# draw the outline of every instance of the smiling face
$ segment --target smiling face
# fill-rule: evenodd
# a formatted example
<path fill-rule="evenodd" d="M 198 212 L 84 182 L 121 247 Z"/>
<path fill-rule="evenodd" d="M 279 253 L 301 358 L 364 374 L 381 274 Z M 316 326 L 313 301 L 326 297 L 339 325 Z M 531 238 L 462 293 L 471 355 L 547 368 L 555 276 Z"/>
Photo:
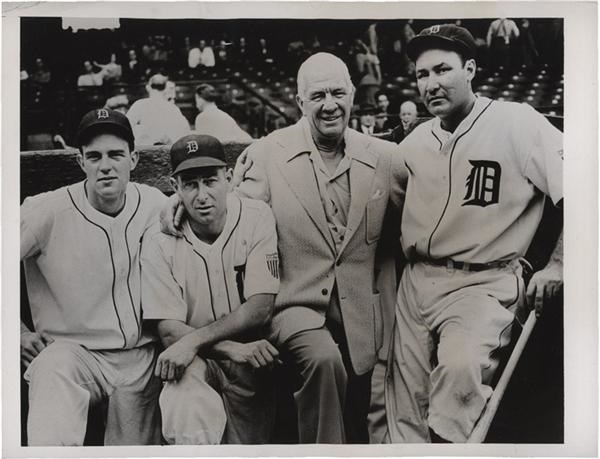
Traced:
<path fill-rule="evenodd" d="M 211 235 L 217 237 L 222 230 L 225 222 L 227 205 L 227 194 L 230 189 L 231 171 L 223 167 L 204 167 L 206 168 L 194 169 L 178 174 L 176 178 L 171 180 L 174 189 L 178 194 L 190 219 L 190 223 L 195 233 L 199 235 Z"/>
<path fill-rule="evenodd" d="M 304 63 L 299 72 L 299 93 L 297 97 L 297 102 L 303 114 L 307 118 L 313 137 L 317 143 L 341 139 L 348 124 L 354 96 L 354 89 L 351 83 L 347 69 L 343 62 L 331 55 L 323 54 L 314 55 Z"/>
<path fill-rule="evenodd" d="M 447 120 L 464 118 L 468 113 L 470 105 L 475 98 L 471 88 L 471 82 L 475 74 L 475 61 L 471 58 L 464 63 L 457 52 L 438 49 L 430 49 L 421 53 L 416 61 L 416 74 L 418 88 L 422 99 L 427 109 L 431 114 L 440 118 L 443 122 Z"/>
<path fill-rule="evenodd" d="M 120 210 L 120 205 L 124 200 L 127 185 L 130 179 L 130 174 L 137 164 L 138 158 L 137 152 L 131 152 L 127 141 L 113 134 L 106 133 L 92 137 L 88 143 L 81 146 L 81 152 L 77 158 L 79 165 L 85 173 L 87 178 L 86 188 L 89 200 L 93 207 L 102 212 L 110 214 L 116 210 Z"/>

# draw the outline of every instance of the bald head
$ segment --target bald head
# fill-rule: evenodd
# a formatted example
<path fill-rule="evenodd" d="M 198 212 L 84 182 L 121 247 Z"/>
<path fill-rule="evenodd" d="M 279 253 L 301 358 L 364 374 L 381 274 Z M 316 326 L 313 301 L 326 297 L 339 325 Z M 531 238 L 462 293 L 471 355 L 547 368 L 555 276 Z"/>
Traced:
<path fill-rule="evenodd" d="M 347 84 L 348 89 L 354 90 L 347 65 L 339 58 L 331 53 L 320 52 L 310 56 L 301 65 L 298 71 L 297 77 L 298 95 L 304 98 L 309 81 L 313 78 L 325 79 L 332 77 L 337 77 L 341 76 Z"/>
<path fill-rule="evenodd" d="M 411 101 L 406 101 L 401 104 L 400 109 L 400 118 L 404 127 L 406 128 L 415 122 L 417 118 L 417 107 L 415 103 Z"/>

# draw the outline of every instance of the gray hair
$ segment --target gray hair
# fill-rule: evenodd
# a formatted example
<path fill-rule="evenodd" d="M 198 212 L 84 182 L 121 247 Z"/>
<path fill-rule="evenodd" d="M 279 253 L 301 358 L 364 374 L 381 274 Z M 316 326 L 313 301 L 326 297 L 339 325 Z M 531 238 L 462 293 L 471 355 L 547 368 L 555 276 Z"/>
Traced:
<path fill-rule="evenodd" d="M 298 95 L 304 96 L 307 88 L 306 85 L 306 72 L 308 66 L 314 64 L 323 68 L 329 68 L 333 65 L 337 65 L 342 69 L 344 78 L 348 84 L 349 89 L 354 89 L 347 65 L 338 57 L 332 54 L 323 52 L 319 52 L 307 58 L 301 65 L 298 71 L 297 78 L 297 83 Z"/>

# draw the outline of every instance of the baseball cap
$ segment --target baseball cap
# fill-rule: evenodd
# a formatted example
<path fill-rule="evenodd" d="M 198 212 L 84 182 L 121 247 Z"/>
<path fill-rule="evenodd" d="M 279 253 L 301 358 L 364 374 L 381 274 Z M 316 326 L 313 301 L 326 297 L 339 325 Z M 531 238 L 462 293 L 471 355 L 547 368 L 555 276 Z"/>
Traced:
<path fill-rule="evenodd" d="M 219 140 L 212 136 L 204 135 L 191 134 L 183 137 L 176 141 L 172 146 L 170 151 L 172 170 L 172 176 L 187 170 L 208 167 L 221 167 L 227 165 L 223 147 Z"/>
<path fill-rule="evenodd" d="M 107 108 L 95 109 L 90 111 L 84 115 L 79 125 L 77 132 L 77 143 L 80 148 L 92 133 L 101 133 L 105 131 L 110 132 L 117 132 L 122 138 L 128 142 L 131 151 L 134 149 L 134 135 L 128 118 L 123 114 L 117 111 Z"/>
<path fill-rule="evenodd" d="M 469 31 L 462 27 L 451 24 L 443 24 L 439 25 L 434 25 L 424 29 L 407 44 L 407 53 L 410 59 L 415 61 L 423 51 L 441 46 L 445 49 L 449 47 L 454 49 L 467 58 L 471 58 L 475 56 L 476 50 L 475 40 Z"/>
<path fill-rule="evenodd" d="M 153 89 L 159 90 L 163 90 L 166 88 L 167 80 L 168 82 L 168 77 L 161 74 L 154 74 L 150 79 L 148 85 Z"/>

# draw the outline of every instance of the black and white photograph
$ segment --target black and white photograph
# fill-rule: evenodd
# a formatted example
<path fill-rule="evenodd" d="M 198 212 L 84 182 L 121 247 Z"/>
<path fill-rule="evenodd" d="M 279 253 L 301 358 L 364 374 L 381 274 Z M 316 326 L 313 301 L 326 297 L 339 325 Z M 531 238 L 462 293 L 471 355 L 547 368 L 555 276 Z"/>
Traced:
<path fill-rule="evenodd" d="M 3 457 L 239 456 L 598 456 L 597 178 L 597 4 L 589 2 L 460 2 L 93 3 L 3 3 L 2 305 Z"/>

